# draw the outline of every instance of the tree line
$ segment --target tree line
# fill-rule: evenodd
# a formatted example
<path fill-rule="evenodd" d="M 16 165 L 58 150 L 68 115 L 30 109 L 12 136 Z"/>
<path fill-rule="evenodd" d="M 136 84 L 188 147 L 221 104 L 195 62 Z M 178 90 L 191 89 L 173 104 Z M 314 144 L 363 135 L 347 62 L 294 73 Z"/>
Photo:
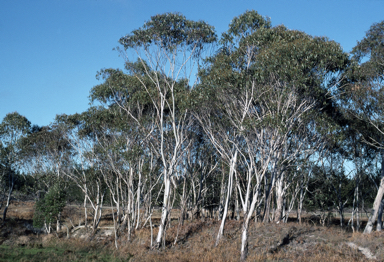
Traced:
<path fill-rule="evenodd" d="M 340 224 L 360 231 L 362 211 L 372 210 L 365 232 L 370 233 L 377 219 L 377 230 L 381 230 L 384 186 L 383 118 L 384 21 L 372 25 L 362 40 L 347 54 L 338 43 L 325 37 L 315 37 L 300 31 L 287 29 L 284 25 L 273 26 L 270 20 L 255 11 L 247 11 L 231 21 L 227 31 L 218 37 L 213 27 L 203 21 L 191 21 L 179 13 L 167 13 L 153 16 L 140 28 L 119 39 L 120 46 L 116 49 L 125 60 L 124 69 L 103 68 L 96 74 L 101 83 L 90 90 L 91 105 L 87 111 L 72 115 L 58 115 L 49 126 L 32 126 L 27 119 L 16 112 L 7 114 L 0 125 L 1 173 L 3 223 L 15 188 L 21 183 L 25 192 L 42 189 L 48 192 L 43 204 L 36 205 L 36 220 L 38 225 L 60 224 L 60 213 L 70 188 L 84 204 L 84 226 L 97 229 L 105 205 L 112 205 L 116 210 L 117 233 L 127 232 L 128 242 L 134 231 L 149 224 L 152 229 L 152 213 L 160 207 L 161 215 L 158 234 L 150 245 L 157 249 L 165 244 L 165 236 L 172 210 L 178 209 L 180 214 L 178 226 L 182 226 L 185 220 L 215 215 L 222 222 L 215 242 L 218 246 L 224 233 L 224 226 L 228 218 L 242 220 L 241 259 L 246 260 L 248 249 L 248 227 L 252 220 L 277 223 L 287 222 L 290 213 L 296 212 L 300 224 L 303 208 L 317 213 L 324 224 L 331 209 L 336 209 L 340 216 Z M 344 218 L 345 207 L 352 209 L 351 219 L 347 222 Z M 47 211 L 45 206 L 56 206 Z"/>

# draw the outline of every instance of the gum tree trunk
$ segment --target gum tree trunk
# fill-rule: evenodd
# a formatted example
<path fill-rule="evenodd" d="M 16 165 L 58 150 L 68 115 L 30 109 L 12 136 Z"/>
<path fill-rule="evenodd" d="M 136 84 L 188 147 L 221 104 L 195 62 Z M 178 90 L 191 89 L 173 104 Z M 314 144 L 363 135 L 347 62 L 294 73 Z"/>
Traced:
<path fill-rule="evenodd" d="M 384 193 L 384 152 L 382 152 L 381 172 L 381 179 L 379 188 L 373 205 L 373 209 L 371 215 L 365 228 L 364 233 L 368 233 L 368 234 L 372 232 L 374 222 L 375 222 L 378 216 L 380 206 L 382 202 L 382 200 Z"/>
<path fill-rule="evenodd" d="M 281 222 L 283 209 L 284 203 L 284 196 L 283 181 L 284 173 L 282 173 L 281 176 L 277 182 L 276 191 L 276 210 L 274 220 L 277 223 Z"/>
<path fill-rule="evenodd" d="M 161 245 L 162 240 L 166 225 L 166 223 L 169 211 L 168 208 L 169 203 L 170 187 L 171 185 L 169 176 L 166 172 L 164 175 L 164 195 L 162 211 L 161 220 L 158 233 L 155 241 L 154 248 L 158 249 Z"/>
<path fill-rule="evenodd" d="M 383 222 L 382 219 L 383 211 L 384 199 L 382 199 L 381 202 L 378 213 L 377 225 L 377 229 L 375 230 L 380 231 L 382 230 L 382 226 Z"/>
<path fill-rule="evenodd" d="M 233 185 L 233 176 L 235 172 L 235 167 L 237 159 L 237 150 L 231 162 L 231 164 L 229 174 L 228 184 L 227 195 L 224 208 L 224 211 L 221 224 L 216 240 L 215 246 L 217 246 L 219 243 L 222 237 L 224 232 L 224 228 L 228 211 L 229 202 L 231 197 Z"/>
<path fill-rule="evenodd" d="M 8 207 L 9 207 L 12 193 L 14 188 L 14 177 L 12 176 L 10 185 L 9 186 L 9 190 L 7 198 L 7 200 L 3 213 L 3 223 L 5 223 Z"/>
<path fill-rule="evenodd" d="M 375 222 L 378 216 L 378 212 L 384 192 L 384 178 L 382 178 L 380 183 L 380 187 L 379 188 L 373 205 L 373 209 L 371 215 L 365 228 L 364 233 L 368 233 L 368 234 L 372 232 L 374 222 Z"/>

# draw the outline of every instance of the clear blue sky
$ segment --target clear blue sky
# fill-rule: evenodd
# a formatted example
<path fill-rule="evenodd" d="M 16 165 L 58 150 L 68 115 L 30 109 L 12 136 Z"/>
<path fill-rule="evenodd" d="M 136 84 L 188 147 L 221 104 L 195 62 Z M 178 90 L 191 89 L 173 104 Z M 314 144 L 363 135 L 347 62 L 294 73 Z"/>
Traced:
<path fill-rule="evenodd" d="M 89 106 L 88 94 L 91 88 L 99 83 L 95 77 L 97 71 L 103 68 L 123 68 L 123 60 L 113 48 L 118 46 L 118 39 L 143 25 L 153 15 L 166 12 L 179 12 L 192 20 L 203 20 L 216 27 L 218 35 L 225 31 L 232 18 L 241 14 L 247 10 L 256 10 L 262 15 L 270 17 L 273 25 L 283 24 L 290 29 L 297 29 L 315 36 L 326 36 L 339 43 L 348 53 L 358 41 L 362 39 L 371 25 L 384 19 L 384 0 L 269 0 L 238 0 L 234 1 L 218 0 L 173 1 L 163 0 L 142 1 L 120 0 L 2 0 L 0 4 L 0 122 L 7 113 L 16 111 L 25 116 L 34 124 L 47 125 L 54 120 L 56 114 L 70 114 L 84 112 Z"/>

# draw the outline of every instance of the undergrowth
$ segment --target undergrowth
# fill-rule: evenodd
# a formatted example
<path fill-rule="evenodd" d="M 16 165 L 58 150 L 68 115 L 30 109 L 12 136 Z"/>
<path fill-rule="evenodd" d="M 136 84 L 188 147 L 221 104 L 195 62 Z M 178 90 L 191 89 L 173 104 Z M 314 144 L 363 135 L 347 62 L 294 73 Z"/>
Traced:
<path fill-rule="evenodd" d="M 0 261 L 216 261 L 240 261 L 240 238 L 242 221 L 227 220 L 222 240 L 218 246 L 214 246 L 220 223 L 216 220 L 203 220 L 185 221 L 184 226 L 178 226 L 177 221 L 173 220 L 170 227 L 166 232 L 166 246 L 158 250 L 151 250 L 151 231 L 149 227 L 133 230 L 130 242 L 125 232 L 120 232 L 117 242 L 118 249 L 115 248 L 114 234 L 103 235 L 105 229 L 99 229 L 96 234 L 79 230 L 73 233 L 68 240 L 64 231 L 57 235 L 35 234 L 30 230 L 26 229 L 25 225 L 33 221 L 26 216 L 27 209 L 22 219 L 18 217 L 10 217 L 5 226 L 0 228 Z M 358 249 L 351 248 L 348 244 L 353 243 L 360 247 L 368 248 L 378 261 L 384 261 L 384 233 L 378 231 L 368 235 L 360 233 L 354 233 L 347 229 L 332 225 L 327 227 L 317 225 L 312 221 L 300 225 L 294 222 L 278 224 L 272 223 L 266 224 L 252 222 L 249 229 L 249 250 L 248 261 L 368 261 L 367 257 Z M 76 207 L 72 207 L 62 212 L 77 225 L 82 216 L 76 212 Z M 110 226 L 112 220 L 108 217 L 104 217 L 101 225 Z M 159 227 L 154 227 L 153 232 L 153 238 L 155 238 Z"/>

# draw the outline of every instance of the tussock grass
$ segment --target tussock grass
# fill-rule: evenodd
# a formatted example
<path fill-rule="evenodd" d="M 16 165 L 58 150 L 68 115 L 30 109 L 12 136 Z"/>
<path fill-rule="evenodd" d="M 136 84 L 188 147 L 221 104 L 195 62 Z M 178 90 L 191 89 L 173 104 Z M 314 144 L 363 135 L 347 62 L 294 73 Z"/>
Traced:
<path fill-rule="evenodd" d="M 172 220 L 170 228 L 166 231 L 166 247 L 156 250 L 152 250 L 150 245 L 151 231 L 148 225 L 132 232 L 131 241 L 129 241 L 126 232 L 120 232 L 117 251 L 114 245 L 114 234 L 105 236 L 102 228 L 95 233 L 80 229 L 76 237 L 66 238 L 65 230 L 57 235 L 36 235 L 24 226 L 32 223 L 33 211 L 33 203 L 15 205 L 13 211 L 9 212 L 9 218 L 5 225 L 0 228 L 0 261 L 167 261 L 239 261 L 240 255 L 240 238 L 242 221 L 228 220 L 225 227 L 223 239 L 216 248 L 214 244 L 221 221 L 211 220 L 201 220 L 185 221 L 183 226 L 178 227 L 177 210 L 172 213 Z M 368 235 L 360 233 L 354 233 L 348 228 L 341 228 L 332 223 L 327 227 L 320 226 L 312 219 L 307 219 L 302 225 L 292 222 L 277 224 L 272 223 L 266 224 L 251 222 L 249 230 L 249 252 L 248 261 L 369 261 L 358 249 L 349 247 L 348 243 L 353 243 L 360 247 L 368 248 L 379 261 L 384 261 L 384 233 L 378 231 Z M 67 206 L 62 214 L 66 224 L 70 226 L 69 219 L 77 226 L 80 221 L 83 225 L 84 209 L 80 206 Z M 105 208 L 100 226 L 105 227 L 113 226 L 111 211 Z M 154 240 L 158 231 L 157 226 L 153 228 Z M 154 223 L 158 220 L 155 216 Z"/>

